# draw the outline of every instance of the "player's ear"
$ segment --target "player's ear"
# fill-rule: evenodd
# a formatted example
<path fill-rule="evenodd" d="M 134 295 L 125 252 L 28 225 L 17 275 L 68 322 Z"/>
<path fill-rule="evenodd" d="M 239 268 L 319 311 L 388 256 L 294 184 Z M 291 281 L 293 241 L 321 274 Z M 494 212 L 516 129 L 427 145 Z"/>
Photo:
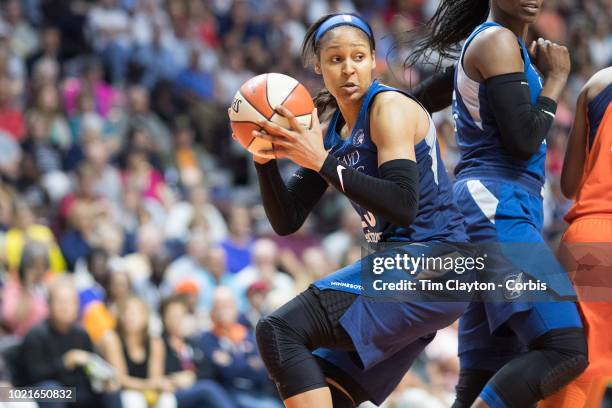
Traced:
<path fill-rule="evenodd" d="M 376 67 L 376 54 L 375 50 L 372 50 L 372 61 L 373 61 L 372 65 L 372 69 L 375 69 Z"/>
<path fill-rule="evenodd" d="M 315 62 L 314 66 L 314 70 L 316 74 L 320 75 L 322 74 L 320 62 Z"/>

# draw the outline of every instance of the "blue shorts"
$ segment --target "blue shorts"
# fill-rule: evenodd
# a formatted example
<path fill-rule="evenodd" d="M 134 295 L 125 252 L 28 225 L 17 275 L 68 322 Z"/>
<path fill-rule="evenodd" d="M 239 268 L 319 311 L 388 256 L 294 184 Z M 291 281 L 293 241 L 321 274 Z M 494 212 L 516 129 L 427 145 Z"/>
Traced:
<path fill-rule="evenodd" d="M 454 186 L 454 196 L 466 220 L 467 231 L 472 243 L 488 242 L 517 243 L 533 243 L 538 250 L 537 256 L 529 266 L 519 266 L 532 269 L 531 275 L 543 277 L 553 274 L 556 279 L 552 282 L 557 292 L 567 295 L 573 293 L 571 283 L 551 250 L 546 247 L 541 232 L 543 221 L 543 205 L 541 195 L 505 180 L 471 178 L 458 180 Z M 553 329 L 583 327 L 574 302 L 535 302 L 513 301 L 509 302 L 472 302 L 459 322 L 459 351 L 462 368 L 477 368 L 495 371 L 523 350 L 532 340 Z"/>
<path fill-rule="evenodd" d="M 367 391 L 375 403 L 380 404 L 396 387 L 414 360 L 433 337 L 437 330 L 448 326 L 461 316 L 469 305 L 468 301 L 415 301 L 367 296 L 368 290 L 362 287 L 362 269 L 361 261 L 343 268 L 313 284 L 321 290 L 337 290 L 354 293 L 359 295 L 349 308 L 340 318 L 340 323 L 352 339 L 356 352 L 348 353 L 323 349 L 315 350 L 316 354 L 342 369 Z M 434 244 L 409 244 L 402 246 L 402 251 L 407 251 L 417 257 L 424 253 L 428 254 L 453 252 L 455 248 L 452 244 L 436 243 Z M 401 273 L 404 271 L 389 271 L 389 276 Z M 406 278 L 411 279 L 410 275 L 406 274 Z"/>
<path fill-rule="evenodd" d="M 377 405 L 381 405 L 384 401 L 398 385 L 419 355 L 431 341 L 435 337 L 435 333 L 417 339 L 389 358 L 367 369 L 363 368 L 356 353 L 347 352 L 327 349 L 317 349 L 313 353 L 331 363 L 340 369 L 358 383 L 367 394 L 371 401 Z"/>

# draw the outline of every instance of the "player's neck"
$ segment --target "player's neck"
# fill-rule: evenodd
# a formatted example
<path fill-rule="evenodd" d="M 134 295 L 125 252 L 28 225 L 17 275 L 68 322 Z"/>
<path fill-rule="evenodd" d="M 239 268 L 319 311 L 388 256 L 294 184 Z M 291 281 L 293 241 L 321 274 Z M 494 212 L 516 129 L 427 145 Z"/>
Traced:
<path fill-rule="evenodd" d="M 512 31 L 516 36 L 521 38 L 525 42 L 529 25 L 523 21 L 522 21 L 504 13 L 499 10 L 492 9 L 488 17 L 488 21 L 493 21 Z"/>
<path fill-rule="evenodd" d="M 360 106 L 353 103 L 349 104 L 343 104 L 338 100 L 338 106 L 340 110 L 347 131 L 344 135 L 350 135 L 358 119 L 359 114 Z"/>

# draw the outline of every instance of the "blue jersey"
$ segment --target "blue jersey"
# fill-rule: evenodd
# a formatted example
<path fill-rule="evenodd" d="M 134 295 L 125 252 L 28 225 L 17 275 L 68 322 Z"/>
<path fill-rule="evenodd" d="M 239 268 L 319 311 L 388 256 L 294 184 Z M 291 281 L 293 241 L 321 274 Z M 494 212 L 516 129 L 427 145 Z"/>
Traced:
<path fill-rule="evenodd" d="M 538 152 L 528 160 L 520 160 L 515 158 L 503 147 L 499 130 L 487 98 L 486 85 L 477 82 L 468 77 L 463 67 L 463 59 L 466 48 L 478 34 L 491 27 L 501 26 L 494 22 L 485 22 L 474 29 L 464 44 L 455 75 L 455 89 L 453 97 L 453 113 L 456 129 L 456 141 L 461 153 L 461 158 L 455 170 L 457 179 L 466 178 L 497 178 L 511 180 L 539 194 L 545 180 L 545 167 L 546 147 L 545 140 Z M 542 89 L 542 79 L 531 62 L 527 50 L 521 38 L 517 38 L 524 63 L 524 71 L 530 91 L 531 103 L 534 104 Z"/>
<path fill-rule="evenodd" d="M 589 127 L 589 134 L 588 138 L 589 142 L 589 150 L 593 145 L 594 141 L 600 125 L 604 117 L 610 103 L 612 103 L 612 82 L 594 98 L 588 105 L 587 112 L 587 116 Z"/>
<path fill-rule="evenodd" d="M 405 241 L 412 242 L 440 241 L 453 242 L 466 242 L 467 238 L 464 231 L 463 219 L 454 202 L 452 192 L 452 185 L 440 156 L 434 124 L 430 117 L 430 126 L 426 138 L 415 146 L 416 160 L 419 173 L 419 192 L 418 211 L 414 222 L 408 227 L 397 226 L 363 208 L 358 203 L 351 203 L 361 218 L 363 230 L 367 241 L 372 243 Z M 370 136 L 369 109 L 375 96 L 380 92 L 391 91 L 401 92 L 414 100 L 410 94 L 374 81 L 369 88 L 363 99 L 358 118 L 350 136 L 342 140 L 337 130 L 340 113 L 339 109 L 334 113 L 324 139 L 325 148 L 345 165 L 371 176 L 379 177 L 377 149 Z"/>

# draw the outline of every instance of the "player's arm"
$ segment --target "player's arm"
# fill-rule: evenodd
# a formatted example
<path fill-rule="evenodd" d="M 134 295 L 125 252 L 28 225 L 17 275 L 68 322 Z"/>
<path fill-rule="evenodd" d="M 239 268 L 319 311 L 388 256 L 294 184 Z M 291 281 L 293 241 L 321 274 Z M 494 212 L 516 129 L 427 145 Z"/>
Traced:
<path fill-rule="evenodd" d="M 586 101 L 587 93 L 584 88 L 578 98 L 576 105 L 575 119 L 572 126 L 564 159 L 561 180 L 561 188 L 563 195 L 570 199 L 574 199 L 583 174 L 584 163 L 586 158 L 586 148 L 588 137 L 588 126 L 586 114 Z"/>
<path fill-rule="evenodd" d="M 275 232 L 280 235 L 288 235 L 295 232 L 302 226 L 310 212 L 326 191 L 328 184 L 316 171 L 301 167 L 295 171 L 286 184 L 281 177 L 276 161 L 256 156 L 253 156 L 263 204 L 266 214 Z M 327 127 L 327 122 L 321 126 L 324 133 Z"/>
<path fill-rule="evenodd" d="M 328 187 L 328 183 L 315 171 L 301 167 L 293 174 L 286 185 L 279 172 L 276 160 L 270 160 L 263 164 L 255 163 L 263 205 L 267 216 L 275 232 L 280 235 L 288 235 L 298 230 L 303 224 L 311 210 L 320 199 Z"/>
<path fill-rule="evenodd" d="M 430 113 L 437 112 L 446 108 L 452 103 L 452 98 L 454 87 L 454 77 L 456 65 L 454 64 L 445 68 L 431 76 L 425 79 L 412 89 L 412 93 L 423 105 L 426 110 Z"/>
<path fill-rule="evenodd" d="M 479 35 L 467 49 L 464 59 L 464 67 L 469 76 L 486 85 L 486 94 L 500 131 L 502 144 L 513 157 L 522 160 L 527 160 L 538 151 L 554 120 L 557 106 L 556 102 L 565 83 L 569 69 L 569 56 L 565 47 L 541 41 L 531 47 L 535 58 L 536 52 L 545 72 L 545 83 L 541 93 L 537 99 L 535 105 L 531 105 L 529 86 L 524 73 L 524 63 L 516 37 L 510 30 L 503 28 L 492 28 Z"/>
<path fill-rule="evenodd" d="M 427 118 L 425 111 L 415 102 L 396 92 L 386 92 L 377 96 L 372 106 L 370 116 L 370 127 L 371 137 L 378 149 L 379 177 L 370 176 L 343 165 L 339 160 L 329 154 L 320 171 L 324 178 L 342 192 L 350 199 L 366 209 L 396 225 L 408 226 L 414 221 L 418 207 L 418 188 L 419 178 L 414 149 L 414 142 L 419 118 L 419 114 Z"/>

